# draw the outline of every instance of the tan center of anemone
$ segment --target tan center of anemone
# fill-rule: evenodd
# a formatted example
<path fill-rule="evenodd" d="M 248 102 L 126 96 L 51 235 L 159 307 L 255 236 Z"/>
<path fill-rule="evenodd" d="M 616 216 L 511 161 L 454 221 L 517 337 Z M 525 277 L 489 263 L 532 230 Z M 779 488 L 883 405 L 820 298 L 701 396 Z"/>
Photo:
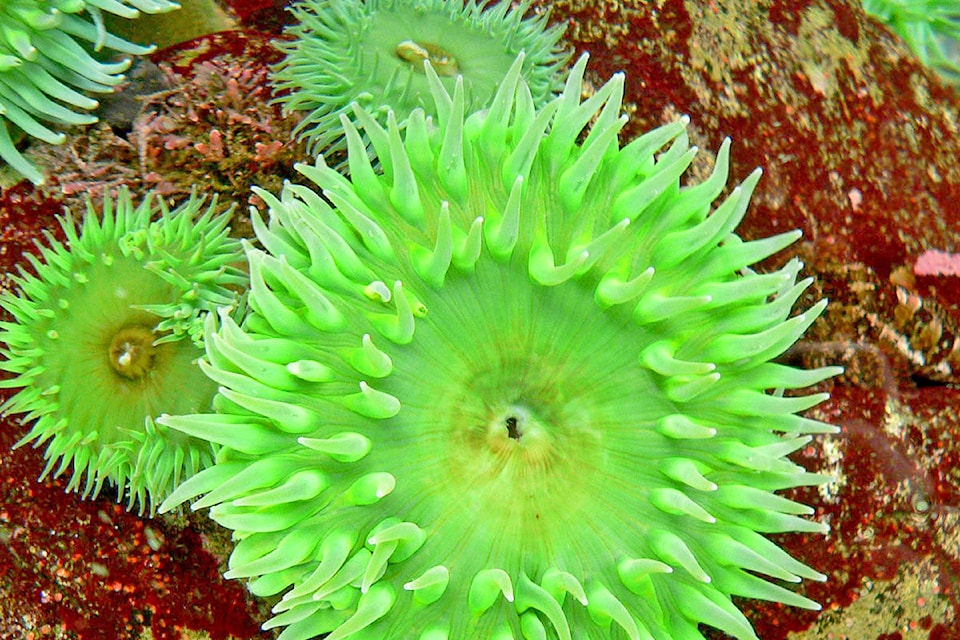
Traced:
<path fill-rule="evenodd" d="M 151 328 L 143 325 L 131 325 L 122 328 L 114 336 L 109 346 L 109 360 L 112 370 L 121 377 L 132 380 L 140 380 L 155 368 L 160 349 L 155 343 L 156 336 Z"/>
<path fill-rule="evenodd" d="M 424 73 L 423 62 L 428 60 L 436 73 L 442 77 L 455 77 L 459 72 L 458 62 L 454 56 L 438 45 L 431 43 L 422 43 L 411 40 L 406 40 L 399 43 L 395 48 L 395 54 L 401 59 L 411 64 L 412 68 L 420 73 Z"/>

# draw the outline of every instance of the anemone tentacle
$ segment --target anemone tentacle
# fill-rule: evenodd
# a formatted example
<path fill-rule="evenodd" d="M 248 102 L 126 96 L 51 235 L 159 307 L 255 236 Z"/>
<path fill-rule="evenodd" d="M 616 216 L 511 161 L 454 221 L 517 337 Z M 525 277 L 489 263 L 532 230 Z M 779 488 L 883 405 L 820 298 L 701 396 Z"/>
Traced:
<path fill-rule="evenodd" d="M 278 197 L 260 189 L 271 219 L 253 218 L 262 249 L 247 245 L 251 284 L 247 318 L 209 317 L 204 369 L 220 387 L 214 415 L 161 417 L 158 423 L 223 446 L 216 465 L 179 486 L 161 509 L 192 499 L 237 538 L 227 576 L 248 579 L 255 595 L 283 594 L 265 628 L 285 628 L 279 638 L 378 639 L 703 639 L 697 625 L 707 624 L 742 640 L 757 637 L 730 596 L 761 598 L 813 609 L 819 606 L 788 585 L 826 577 L 781 550 L 763 534 L 788 531 L 825 532 L 826 525 L 807 519 L 814 511 L 775 492 L 826 481 L 789 460 L 788 455 L 834 427 L 796 414 L 824 400 L 827 394 L 785 395 L 778 390 L 804 388 L 838 373 L 836 366 L 806 371 L 771 362 L 798 338 L 826 303 L 791 316 L 792 305 L 811 280 L 799 280 L 799 261 L 763 275 L 748 268 L 798 239 L 796 231 L 746 243 L 734 233 L 760 174 L 756 172 L 714 207 L 727 179 L 729 143 L 722 144 L 712 176 L 697 186 L 680 186 L 692 156 L 681 119 L 620 147 L 622 76 L 618 75 L 582 101 L 583 58 L 575 65 L 559 98 L 539 110 L 521 77 L 522 57 L 501 82 L 489 109 L 467 116 L 464 82 L 447 91 L 428 65 L 438 118 L 414 109 L 403 134 L 393 116 L 384 125 L 360 111 L 378 160 L 371 161 L 355 125 L 345 119 L 350 179 L 323 164 L 298 166 L 309 184 L 288 184 Z"/>
<path fill-rule="evenodd" d="M 237 304 L 237 291 L 247 280 L 236 265 L 243 259 L 241 244 L 228 236 L 230 214 L 218 214 L 215 198 L 205 209 L 203 198 L 195 197 L 171 211 L 161 198 L 146 198 L 135 208 L 127 191 L 122 191 L 115 203 L 107 198 L 101 213 L 89 205 L 80 229 L 68 215 L 60 219 L 67 245 L 47 234 L 48 244 L 38 246 L 42 260 L 28 254 L 30 266 L 12 278 L 19 291 L 0 294 L 0 305 L 13 319 L 0 323 L 0 369 L 14 376 L 0 381 L 0 387 L 21 389 L 0 407 L 2 414 L 24 414 L 23 421 L 34 425 L 18 444 L 45 445 L 47 463 L 41 477 L 73 470 L 67 489 L 81 492 L 84 497 L 98 494 L 104 483 L 115 484 L 128 505 L 150 513 L 180 482 L 212 464 L 214 451 L 209 444 L 159 425 L 153 419 L 162 412 L 191 413 L 208 410 L 216 389 L 195 363 L 203 350 L 203 316 L 213 309 Z"/>

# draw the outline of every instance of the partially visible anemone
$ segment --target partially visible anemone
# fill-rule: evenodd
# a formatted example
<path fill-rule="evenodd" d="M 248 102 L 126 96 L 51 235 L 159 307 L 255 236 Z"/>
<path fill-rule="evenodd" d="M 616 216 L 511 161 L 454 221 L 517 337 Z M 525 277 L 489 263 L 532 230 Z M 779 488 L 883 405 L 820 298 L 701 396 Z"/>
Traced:
<path fill-rule="evenodd" d="M 103 22 L 102 11 L 130 19 L 135 18 L 142 12 L 155 13 L 172 10 L 180 6 L 167 0 L 1 0 L 0 5 L 0 158 L 16 172 L 36 184 L 44 182 L 42 172 L 27 160 L 15 146 L 7 123 L 13 124 L 28 135 L 52 144 L 61 144 L 66 138 L 59 130 L 63 126 L 92 124 L 98 119 L 88 112 L 96 109 L 99 103 L 86 93 L 110 93 L 124 78 L 122 74 L 130 65 L 129 59 L 118 62 L 100 62 L 91 54 L 105 49 L 135 55 L 151 54 L 153 48 L 134 44 L 107 32 Z"/>
<path fill-rule="evenodd" d="M 933 70 L 949 83 L 960 84 L 960 4 L 955 0 L 863 0 L 863 6 L 866 12 L 889 26 L 903 39 L 922 63 Z"/>
<path fill-rule="evenodd" d="M 434 113 L 429 84 L 423 68 L 427 59 L 450 92 L 458 75 L 463 77 L 466 109 L 473 111 L 486 105 L 520 51 L 526 52 L 522 74 L 537 106 L 547 102 L 562 85 L 562 73 L 570 54 L 560 46 L 564 25 L 547 26 L 548 13 L 525 17 L 532 0 L 524 0 L 514 6 L 507 0 L 495 4 L 473 0 L 301 0 L 290 9 L 298 21 L 284 32 L 292 38 L 277 45 L 287 55 L 273 70 L 277 99 L 288 112 L 306 112 L 294 133 L 307 142 L 309 154 L 342 152 L 347 147 L 340 116 L 354 117 L 350 104 L 357 103 L 384 125 L 388 111 L 392 111 L 401 127 L 415 107 Z"/>
<path fill-rule="evenodd" d="M 0 387 L 20 389 L 0 407 L 0 414 L 20 414 L 33 428 L 15 445 L 45 446 L 46 465 L 40 478 L 70 473 L 67 490 L 81 492 L 84 497 L 97 495 L 105 483 L 114 485 L 128 507 L 151 513 L 179 482 L 211 465 L 214 451 L 210 444 L 154 423 L 160 413 L 194 413 L 209 410 L 216 388 L 195 363 L 202 352 L 203 315 L 213 308 L 237 304 L 237 289 L 246 283 L 245 275 L 235 265 L 244 259 L 240 242 L 228 236 L 229 213 L 218 213 L 215 199 L 204 209 L 204 199 L 195 196 L 171 211 L 161 198 L 145 198 L 136 208 L 123 190 L 114 204 L 108 197 L 100 213 L 90 204 L 79 229 L 69 216 L 61 218 L 66 245 L 47 233 L 47 245 L 38 245 L 42 260 L 28 254 L 29 267 L 12 277 L 17 289 L 0 294 L 0 305 L 13 319 L 0 322 L 0 370 L 14 374 L 0 381 Z"/>
<path fill-rule="evenodd" d="M 346 120 L 350 179 L 322 163 L 297 167 L 312 184 L 287 184 L 279 197 L 258 190 L 270 209 L 270 221 L 252 218 L 262 250 L 247 244 L 251 311 L 242 323 L 210 314 L 203 369 L 220 385 L 215 414 L 160 417 L 159 423 L 222 446 L 216 465 L 186 481 L 160 508 L 164 511 L 192 498 L 237 539 L 226 576 L 245 579 L 257 595 L 283 594 L 264 628 L 284 628 L 279 638 L 459 640 L 556 639 L 702 640 L 701 623 L 743 640 L 757 637 L 731 596 L 759 598 L 811 609 L 820 607 L 794 589 L 801 580 L 826 577 L 787 554 L 764 534 L 826 531 L 826 525 L 804 518 L 814 511 L 776 492 L 826 481 L 787 458 L 833 426 L 797 414 L 828 398 L 794 393 L 840 372 L 836 366 L 807 371 L 770 361 L 789 348 L 824 309 L 824 300 L 798 315 L 790 310 L 812 279 L 797 280 L 802 265 L 795 258 L 770 274 L 749 269 L 798 239 L 798 230 L 747 242 L 734 233 L 760 175 L 757 170 L 714 207 L 728 179 L 729 143 L 721 145 L 712 175 L 699 184 L 683 186 L 682 177 L 698 150 L 688 145 L 684 119 L 658 128 L 620 147 L 622 74 L 582 101 L 583 57 L 559 97 L 539 110 L 516 62 L 487 110 L 467 116 L 464 82 L 450 92 L 427 67 L 436 120 L 415 109 L 403 134 L 393 114 L 384 128 L 365 110 L 355 113 L 378 156 L 372 163 L 356 127 Z"/>

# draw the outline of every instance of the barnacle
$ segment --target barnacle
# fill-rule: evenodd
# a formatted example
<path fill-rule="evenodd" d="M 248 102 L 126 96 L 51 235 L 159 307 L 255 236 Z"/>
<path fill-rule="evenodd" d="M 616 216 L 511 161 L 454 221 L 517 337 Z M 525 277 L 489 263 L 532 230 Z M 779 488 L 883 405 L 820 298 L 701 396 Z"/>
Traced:
<path fill-rule="evenodd" d="M 839 372 L 836 366 L 806 371 L 770 361 L 798 339 L 826 302 L 793 316 L 790 309 L 807 285 L 796 259 L 770 274 L 748 268 L 798 239 L 799 231 L 748 242 L 734 234 L 760 173 L 756 171 L 714 208 L 727 179 L 729 144 L 722 144 L 711 177 L 693 187 L 679 184 L 697 149 L 689 147 L 683 120 L 656 129 L 620 148 L 622 74 L 581 102 L 585 58 L 579 60 L 559 97 L 538 110 L 515 62 L 488 109 L 465 117 L 465 83 L 457 81 L 451 96 L 428 66 L 436 121 L 414 109 L 404 135 L 391 114 L 385 128 L 358 108 L 383 173 L 375 171 L 358 132 L 345 117 L 350 179 L 319 162 L 298 168 L 316 187 L 289 183 L 278 197 L 257 191 L 270 207 L 270 222 L 253 219 L 262 250 L 248 245 L 251 311 L 242 323 L 210 315 L 203 369 L 220 385 L 215 415 L 163 416 L 157 422 L 223 446 L 216 465 L 183 483 L 161 509 L 192 499 L 237 538 L 227 576 L 246 579 L 256 595 L 283 594 L 265 628 L 286 627 L 279 638 L 378 639 L 700 638 L 701 622 L 743 640 L 756 636 L 730 596 L 756 597 L 814 609 L 818 605 L 783 584 L 825 577 L 788 555 L 762 534 L 789 531 L 824 532 L 825 525 L 802 518 L 813 510 L 775 492 L 825 481 L 786 457 L 832 426 L 796 414 L 822 401 L 827 394 L 789 395 L 780 390 L 806 387 Z"/>
<path fill-rule="evenodd" d="M 954 0 L 863 0 L 863 7 L 866 12 L 891 27 L 907 44 L 924 65 L 931 68 L 947 81 L 955 84 L 960 82 L 960 5 Z"/>
<path fill-rule="evenodd" d="M 0 381 L 0 387 L 21 389 L 0 407 L 0 414 L 21 414 L 34 425 L 18 444 L 46 445 L 44 477 L 51 473 L 55 476 L 73 468 L 67 489 L 95 496 L 106 482 L 116 485 L 129 504 L 152 513 L 178 482 L 212 463 L 213 448 L 207 443 L 157 425 L 153 418 L 163 412 L 193 413 L 208 410 L 216 388 L 195 364 L 202 351 L 203 314 L 209 309 L 234 304 L 236 287 L 245 284 L 245 277 L 233 263 L 243 259 L 239 241 L 228 237 L 229 214 L 217 214 L 215 200 L 203 211 L 203 199 L 194 197 L 172 211 L 160 200 L 145 199 L 135 208 L 127 192 L 121 192 L 115 204 L 107 199 L 100 214 L 89 206 L 79 231 L 70 217 L 60 219 L 67 245 L 48 234 L 48 245 L 39 247 L 42 260 L 28 255 L 32 271 L 22 268 L 19 276 L 12 276 L 20 291 L 0 294 L 0 304 L 13 318 L 0 324 L 0 369 L 15 375 Z"/>
<path fill-rule="evenodd" d="M 537 105 L 545 103 L 562 84 L 561 71 L 570 55 L 557 47 L 563 32 L 562 24 L 547 28 L 547 13 L 524 18 L 532 2 L 525 0 L 514 7 L 506 0 L 493 5 L 476 0 L 302 0 L 291 9 L 298 22 L 285 31 L 293 39 L 277 44 L 287 56 L 274 70 L 278 99 L 288 111 L 308 112 L 294 132 L 307 142 L 309 154 L 346 149 L 340 116 L 352 117 L 351 103 L 357 102 L 383 124 L 388 110 L 392 110 L 401 127 L 413 108 L 434 109 L 422 63 L 428 60 L 450 90 L 457 76 L 463 75 L 466 107 L 472 111 L 485 105 L 519 52 L 526 52 L 523 75 Z"/>
<path fill-rule="evenodd" d="M 129 59 L 119 62 L 99 62 L 80 42 L 90 43 L 97 52 L 105 48 L 119 52 L 138 55 L 150 53 L 154 48 L 140 46 L 108 33 L 103 25 L 102 10 L 125 18 L 136 18 L 140 12 L 156 13 L 177 8 L 177 4 L 163 0 L 1 0 L 0 5 L 0 158 L 15 171 L 35 183 L 43 183 L 43 174 L 16 149 L 7 126 L 8 121 L 31 136 L 52 144 L 62 144 L 65 136 L 56 129 L 61 126 L 89 124 L 97 121 L 94 115 L 79 113 L 75 110 L 92 111 L 99 103 L 82 92 L 108 93 L 123 80 L 122 74 L 130 65 Z M 80 16 L 84 12 L 90 15 L 90 21 Z"/>

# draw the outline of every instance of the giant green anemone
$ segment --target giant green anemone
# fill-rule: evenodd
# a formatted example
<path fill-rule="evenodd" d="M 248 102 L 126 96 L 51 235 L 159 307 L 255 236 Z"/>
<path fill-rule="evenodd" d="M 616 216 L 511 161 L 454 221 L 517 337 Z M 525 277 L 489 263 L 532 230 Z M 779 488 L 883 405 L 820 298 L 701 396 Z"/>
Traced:
<path fill-rule="evenodd" d="M 796 341 L 826 303 L 792 316 L 791 307 L 808 284 L 796 260 L 769 274 L 748 267 L 798 239 L 799 231 L 748 242 L 734 234 L 759 175 L 757 171 L 714 207 L 727 179 L 729 144 L 723 143 L 710 178 L 684 187 L 680 180 L 694 156 L 681 119 L 620 147 L 622 74 L 581 102 L 585 57 L 574 68 L 560 97 L 538 110 L 516 62 L 488 109 L 465 117 L 465 85 L 458 81 L 451 95 L 427 68 L 437 119 L 415 109 L 403 134 L 391 114 L 385 128 L 358 109 L 383 173 L 374 170 L 359 133 L 345 117 L 350 179 L 322 164 L 298 168 L 315 186 L 287 184 L 278 198 L 259 190 L 271 209 L 269 223 L 253 217 L 263 251 L 248 245 L 251 312 L 243 322 L 210 316 L 203 369 L 220 385 L 215 414 L 160 417 L 159 423 L 222 445 L 216 464 L 181 485 L 161 508 L 202 495 L 193 505 L 236 533 L 227 576 L 249 579 L 254 594 L 283 594 L 265 628 L 285 627 L 279 638 L 465 640 L 480 639 L 702 639 L 701 622 L 743 640 L 756 638 L 750 624 L 730 600 L 735 595 L 819 608 L 788 585 L 824 576 L 786 554 L 763 534 L 827 529 L 803 517 L 813 510 L 776 492 L 825 480 L 790 461 L 787 456 L 832 426 L 796 415 L 827 396 L 785 394 L 839 373 L 835 367 L 804 371 L 770 361 Z"/>
<path fill-rule="evenodd" d="M 7 126 L 8 121 L 31 136 L 52 144 L 61 144 L 65 138 L 57 129 L 64 126 L 89 124 L 97 121 L 94 115 L 78 113 L 76 109 L 90 111 L 98 107 L 98 102 L 83 92 L 110 93 L 124 79 L 122 74 L 130 65 L 129 59 L 118 62 L 99 62 L 81 43 L 89 43 L 96 52 L 105 49 L 136 55 L 149 54 L 154 48 L 140 46 L 108 33 L 104 27 L 102 10 L 125 18 L 136 18 L 140 12 L 157 13 L 177 8 L 178 4 L 165 0 L 0 0 L 0 158 L 18 173 L 38 184 L 43 181 L 43 174 L 21 154 L 14 144 Z M 81 17 L 81 13 L 89 14 L 90 20 Z"/>
<path fill-rule="evenodd" d="M 492 5 L 476 0 L 301 0 L 290 9 L 298 21 L 285 32 L 293 38 L 278 45 L 287 56 L 274 70 L 275 85 L 286 110 L 308 112 L 294 132 L 307 142 L 309 154 L 342 150 L 346 147 L 341 115 L 354 116 L 350 105 L 355 101 L 382 123 L 391 109 L 401 127 L 412 110 L 419 107 L 433 114 L 433 103 L 423 63 L 428 60 L 451 92 L 457 75 L 463 75 L 466 108 L 472 110 L 485 106 L 519 52 L 526 52 L 522 74 L 537 106 L 544 103 L 562 86 L 561 71 L 570 55 L 557 47 L 563 32 L 562 24 L 547 28 L 547 13 L 524 18 L 532 0 L 524 0 L 515 7 L 507 0 Z"/>
<path fill-rule="evenodd" d="M 202 318 L 207 309 L 235 304 L 235 288 L 247 280 L 233 263 L 243 259 L 240 243 L 228 236 L 229 214 L 217 214 L 215 200 L 204 210 L 202 198 L 194 197 L 172 211 L 159 199 L 146 198 L 135 208 L 124 191 L 114 205 L 108 198 L 100 214 L 89 206 L 79 231 L 70 217 L 61 218 L 67 246 L 48 235 L 49 246 L 40 246 L 41 260 L 28 255 L 33 274 L 26 269 L 13 278 L 20 291 L 0 294 L 0 306 L 12 316 L 12 321 L 0 322 L 0 369 L 15 375 L 0 382 L 0 387 L 21 389 L 0 407 L 0 414 L 25 414 L 23 421 L 34 425 L 18 444 L 46 445 L 43 476 L 60 474 L 72 468 L 68 489 L 95 496 L 105 482 L 117 485 L 120 497 L 151 513 L 181 480 L 212 464 L 213 450 L 209 444 L 156 424 L 153 418 L 163 412 L 190 413 L 208 410 L 216 389 L 195 363 L 202 352 Z"/>

